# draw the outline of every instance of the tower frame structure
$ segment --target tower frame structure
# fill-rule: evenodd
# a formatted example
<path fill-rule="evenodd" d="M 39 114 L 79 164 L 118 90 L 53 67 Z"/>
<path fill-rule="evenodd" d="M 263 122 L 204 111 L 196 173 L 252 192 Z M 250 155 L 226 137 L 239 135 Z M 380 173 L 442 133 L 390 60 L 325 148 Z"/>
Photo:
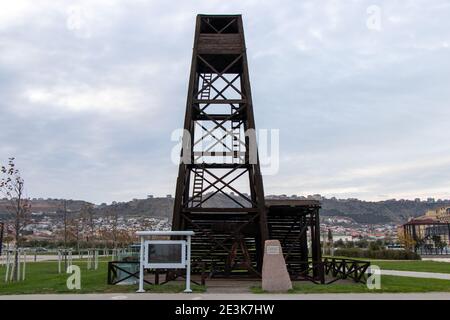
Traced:
<path fill-rule="evenodd" d="M 182 142 L 181 160 L 179 166 L 174 205 L 172 230 L 193 230 L 197 233 L 192 244 L 192 255 L 194 260 L 205 262 L 218 273 L 230 274 L 237 270 L 245 270 L 253 274 L 259 274 L 262 267 L 262 249 L 269 236 L 262 178 L 256 142 L 255 123 L 242 19 L 241 15 L 197 15 L 195 33 Z"/>

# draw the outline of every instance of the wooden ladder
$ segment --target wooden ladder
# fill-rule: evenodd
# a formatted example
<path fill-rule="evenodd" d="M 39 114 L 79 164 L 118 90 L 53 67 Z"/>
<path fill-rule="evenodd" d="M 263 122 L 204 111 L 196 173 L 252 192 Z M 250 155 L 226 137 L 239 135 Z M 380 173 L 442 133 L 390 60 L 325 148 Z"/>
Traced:
<path fill-rule="evenodd" d="M 205 74 L 204 75 L 202 85 L 202 90 L 200 94 L 200 100 L 208 100 L 210 99 L 211 85 L 212 75 L 211 73 L 207 73 Z"/>
<path fill-rule="evenodd" d="M 240 155 L 241 149 L 241 138 L 240 121 L 233 121 L 232 124 L 232 129 L 233 149 L 232 147 L 233 153 L 233 159 L 235 163 L 241 163 L 242 159 Z"/>
<path fill-rule="evenodd" d="M 192 207 L 201 207 L 204 178 L 204 169 L 202 168 L 193 168 L 194 178 L 193 188 L 192 201 Z"/>

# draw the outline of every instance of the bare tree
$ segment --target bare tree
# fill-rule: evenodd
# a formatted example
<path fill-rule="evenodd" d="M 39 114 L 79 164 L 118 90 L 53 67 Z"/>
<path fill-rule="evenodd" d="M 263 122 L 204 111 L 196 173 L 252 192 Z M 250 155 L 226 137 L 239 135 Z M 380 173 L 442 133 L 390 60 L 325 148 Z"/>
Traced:
<path fill-rule="evenodd" d="M 1 170 L 0 191 L 8 201 L 7 209 L 12 215 L 12 222 L 14 233 L 14 238 L 16 245 L 14 260 L 14 267 L 13 280 L 18 281 L 18 248 L 20 248 L 22 244 L 22 231 L 29 222 L 31 205 L 29 199 L 25 197 L 25 187 L 24 180 L 21 176 L 19 170 L 15 168 L 14 158 L 9 158 L 8 164 L 5 166 L 1 166 Z"/>
<path fill-rule="evenodd" d="M 404 232 L 398 232 L 398 239 L 399 243 L 403 245 L 407 251 L 413 251 L 416 246 L 420 243 L 422 242 L 421 239 L 414 240 L 414 238 L 408 234 Z"/>
<path fill-rule="evenodd" d="M 115 249 L 117 248 L 118 236 L 118 218 L 119 220 L 118 208 L 115 206 L 113 206 L 110 210 L 110 219 L 109 219 L 111 223 L 111 233 L 113 245 L 114 250 Z"/>
<path fill-rule="evenodd" d="M 69 218 L 67 206 L 67 201 L 63 200 L 62 206 L 63 234 L 64 258 L 64 262 L 65 270 L 67 269 L 67 249 L 68 240 L 72 237 L 73 233 L 73 227 L 74 227 L 71 219 Z"/>
<path fill-rule="evenodd" d="M 94 209 L 92 205 L 90 204 L 86 204 L 81 208 L 80 213 L 80 217 L 82 225 L 82 232 L 85 237 L 86 242 L 90 245 L 94 242 L 95 231 L 94 216 Z"/>
<path fill-rule="evenodd" d="M 62 231 L 63 237 L 63 246 L 66 251 L 67 247 L 67 243 L 69 236 L 69 227 L 70 229 L 69 222 L 67 208 L 67 204 L 66 200 L 63 200 L 62 203 L 62 207 L 60 211 L 60 213 L 62 217 L 62 223 L 63 227 Z"/>
<path fill-rule="evenodd" d="M 68 249 L 69 244 L 74 241 L 78 242 L 79 238 L 79 234 L 82 230 L 80 220 L 82 219 L 77 218 L 74 212 L 68 209 L 67 200 L 63 200 L 61 203 L 61 207 L 58 210 L 58 215 L 60 219 L 62 227 L 57 233 L 58 239 L 62 240 L 63 246 L 64 249 Z"/>
<path fill-rule="evenodd" d="M 81 210 L 76 211 L 78 212 L 73 212 L 72 218 L 69 220 L 70 230 L 72 231 L 71 233 L 76 244 L 76 250 L 79 255 L 80 253 L 80 241 L 82 240 L 83 224 L 83 220 L 81 214 Z"/>
<path fill-rule="evenodd" d="M 3 244 L 4 232 L 4 222 L 0 222 L 0 258 L 2 255 Z"/>

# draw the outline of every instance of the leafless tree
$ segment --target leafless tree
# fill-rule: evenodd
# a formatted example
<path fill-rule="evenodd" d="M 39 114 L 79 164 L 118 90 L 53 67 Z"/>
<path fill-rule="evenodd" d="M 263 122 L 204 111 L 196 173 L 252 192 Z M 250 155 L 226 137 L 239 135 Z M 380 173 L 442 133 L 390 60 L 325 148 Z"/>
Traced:
<path fill-rule="evenodd" d="M 82 232 L 85 237 L 86 241 L 89 245 L 92 245 L 95 239 L 94 238 L 95 234 L 94 213 L 94 209 L 92 205 L 90 204 L 84 204 L 80 211 L 80 217 L 82 225 L 83 230 Z"/>
<path fill-rule="evenodd" d="M 117 248 L 118 236 L 118 226 L 119 212 L 117 207 L 116 206 L 112 206 L 111 210 L 110 208 L 109 219 L 111 223 L 111 236 L 113 244 L 113 248 L 115 249 Z"/>
<path fill-rule="evenodd" d="M 76 243 L 77 250 L 77 254 L 80 255 L 80 236 L 82 235 L 83 227 L 82 219 L 81 215 L 81 211 L 78 211 L 78 217 L 74 217 L 72 221 L 73 224 L 74 236 Z"/>
<path fill-rule="evenodd" d="M 69 228 L 68 222 L 69 224 L 67 208 L 67 204 L 66 200 L 63 200 L 62 210 L 63 226 L 63 233 L 64 249 L 67 250 L 67 245 Z"/>
<path fill-rule="evenodd" d="M 18 281 L 18 265 L 19 255 L 18 248 L 20 248 L 22 244 L 22 231 L 29 222 L 31 205 L 29 200 L 25 195 L 25 187 L 24 180 L 21 176 L 19 170 L 15 167 L 14 158 L 9 158 L 8 164 L 5 166 L 1 166 L 1 170 L 0 191 L 8 201 L 7 209 L 12 214 L 12 222 L 14 233 L 14 238 L 16 245 L 14 260 L 14 267 L 13 280 Z"/>
<path fill-rule="evenodd" d="M 69 210 L 67 208 L 67 200 L 63 200 L 62 205 L 62 221 L 63 227 L 62 231 L 63 235 L 64 257 L 65 269 L 67 269 L 67 251 L 68 241 L 72 240 L 75 236 L 77 233 L 75 221 L 72 216 L 72 215 L 69 214 Z"/>

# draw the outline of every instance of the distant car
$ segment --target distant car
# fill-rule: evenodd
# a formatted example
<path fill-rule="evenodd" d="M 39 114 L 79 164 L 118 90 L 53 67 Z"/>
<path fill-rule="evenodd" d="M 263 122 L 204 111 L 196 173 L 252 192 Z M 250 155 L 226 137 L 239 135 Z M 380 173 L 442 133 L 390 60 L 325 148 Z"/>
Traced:
<path fill-rule="evenodd" d="M 389 244 L 391 245 L 387 245 L 386 248 L 390 250 L 403 250 L 406 248 L 402 245 L 398 244 Z"/>

